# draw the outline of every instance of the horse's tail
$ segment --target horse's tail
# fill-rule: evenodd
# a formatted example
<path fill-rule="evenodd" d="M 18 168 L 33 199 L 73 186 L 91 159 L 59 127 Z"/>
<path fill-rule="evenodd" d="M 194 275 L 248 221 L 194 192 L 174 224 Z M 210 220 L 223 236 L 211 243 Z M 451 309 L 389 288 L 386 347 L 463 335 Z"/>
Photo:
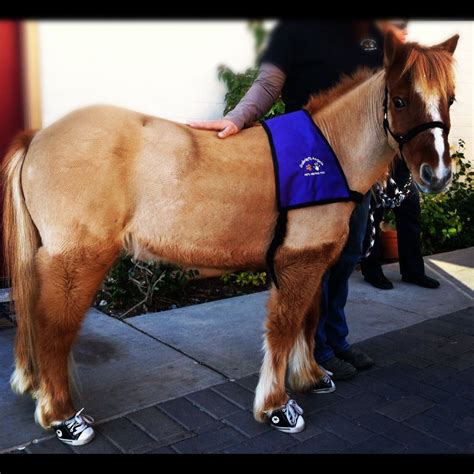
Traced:
<path fill-rule="evenodd" d="M 10 297 L 15 306 L 16 321 L 18 326 L 16 344 L 16 365 L 17 369 L 12 376 L 11 383 L 13 390 L 22 393 L 35 387 L 36 364 L 34 354 L 34 335 L 32 318 L 38 285 L 34 262 L 37 250 L 40 245 L 40 239 L 38 231 L 32 220 L 25 203 L 21 181 L 22 166 L 30 144 L 37 131 L 24 131 L 17 135 L 11 145 L 4 160 L 1 171 L 4 202 L 3 207 L 3 232 L 5 269 L 11 280 L 11 293 Z"/>

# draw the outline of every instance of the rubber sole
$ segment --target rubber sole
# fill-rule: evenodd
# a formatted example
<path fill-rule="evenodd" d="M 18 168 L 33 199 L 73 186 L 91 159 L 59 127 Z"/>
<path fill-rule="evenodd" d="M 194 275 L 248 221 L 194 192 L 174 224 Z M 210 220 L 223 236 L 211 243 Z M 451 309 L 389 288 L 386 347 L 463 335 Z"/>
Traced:
<path fill-rule="evenodd" d="M 92 434 L 88 436 L 88 437 L 81 440 L 68 440 L 62 439 L 57 436 L 58 440 L 65 444 L 67 444 L 71 446 L 81 446 L 90 443 L 95 437 L 95 432 L 96 431 L 92 430 Z"/>
<path fill-rule="evenodd" d="M 318 389 L 310 390 L 310 393 L 319 394 L 325 394 L 334 392 L 336 390 L 336 386 L 332 380 L 331 381 L 331 387 L 324 388 Z"/>

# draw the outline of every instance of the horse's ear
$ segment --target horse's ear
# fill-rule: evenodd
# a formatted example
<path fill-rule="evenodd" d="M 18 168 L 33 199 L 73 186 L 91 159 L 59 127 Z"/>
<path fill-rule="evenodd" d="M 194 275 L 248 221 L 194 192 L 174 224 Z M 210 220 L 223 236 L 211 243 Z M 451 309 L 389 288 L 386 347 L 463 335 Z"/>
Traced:
<path fill-rule="evenodd" d="M 395 61 L 397 57 L 397 53 L 401 50 L 402 43 L 393 32 L 389 30 L 385 36 L 384 43 L 384 67 L 387 68 L 391 66 Z"/>
<path fill-rule="evenodd" d="M 450 38 L 442 43 L 439 44 L 434 46 L 433 48 L 437 49 L 441 49 L 446 51 L 450 53 L 452 55 L 456 49 L 459 38 L 459 34 L 455 34 Z"/>

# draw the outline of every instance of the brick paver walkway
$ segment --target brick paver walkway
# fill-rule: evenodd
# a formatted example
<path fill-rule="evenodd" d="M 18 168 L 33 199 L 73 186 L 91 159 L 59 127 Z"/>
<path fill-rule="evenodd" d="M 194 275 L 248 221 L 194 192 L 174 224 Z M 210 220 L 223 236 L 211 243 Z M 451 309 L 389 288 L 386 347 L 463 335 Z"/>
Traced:
<path fill-rule="evenodd" d="M 338 382 L 336 392 L 324 395 L 294 395 L 305 411 L 306 429 L 297 435 L 282 434 L 252 420 L 251 407 L 257 374 L 228 382 L 147 408 L 98 425 L 96 439 L 85 447 L 72 448 L 61 443 L 53 437 L 28 446 L 21 452 L 36 453 L 218 453 L 474 453 L 474 308 L 469 308 L 366 340 L 356 345 L 375 357 L 377 366 L 346 382 Z"/>

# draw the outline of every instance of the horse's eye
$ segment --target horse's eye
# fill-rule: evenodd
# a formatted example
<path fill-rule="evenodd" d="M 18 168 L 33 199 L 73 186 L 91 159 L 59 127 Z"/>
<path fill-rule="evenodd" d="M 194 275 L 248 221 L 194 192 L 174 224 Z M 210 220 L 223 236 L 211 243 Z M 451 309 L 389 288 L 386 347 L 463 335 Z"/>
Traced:
<path fill-rule="evenodd" d="M 402 108 L 406 106 L 406 105 L 405 101 L 401 98 L 397 96 L 393 98 L 393 102 L 396 108 Z"/>
<path fill-rule="evenodd" d="M 449 96 L 448 103 L 450 107 L 454 102 L 456 100 L 454 96 L 451 96 L 450 98 Z"/>

